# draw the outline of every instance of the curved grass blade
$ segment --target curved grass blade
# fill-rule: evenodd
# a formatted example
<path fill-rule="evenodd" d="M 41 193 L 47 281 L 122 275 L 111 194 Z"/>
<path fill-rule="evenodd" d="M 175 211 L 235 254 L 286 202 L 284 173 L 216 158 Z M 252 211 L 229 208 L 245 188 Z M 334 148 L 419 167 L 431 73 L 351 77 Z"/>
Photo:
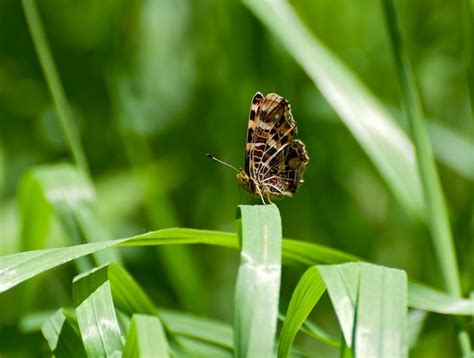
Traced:
<path fill-rule="evenodd" d="M 74 315 L 62 309 L 60 309 L 44 323 L 41 329 L 43 334 L 47 341 L 52 354 L 56 357 L 84 357 L 86 353 L 80 334 L 78 324 Z"/>
<path fill-rule="evenodd" d="M 202 244 L 215 245 L 234 249 L 238 248 L 237 238 L 236 234 L 223 232 L 180 228 L 160 230 L 127 238 L 79 245 L 67 247 L 24 252 L 0 257 L 0 293 L 5 291 L 29 279 L 58 266 L 76 259 L 110 247 L 135 246 L 171 245 L 182 244 Z M 418 284 L 414 286 L 410 282 L 409 291 L 409 303 L 415 308 L 425 309 L 434 312 L 445 314 L 472 315 L 473 299 L 461 299 L 452 297 L 423 285 Z M 284 256 L 291 255 L 291 261 L 303 265 L 312 265 L 331 260 L 337 262 L 343 257 L 354 257 L 354 256 L 311 243 L 286 239 L 283 246 L 293 250 L 293 246 L 298 247 L 298 251 L 283 252 Z M 329 255 L 333 250 L 334 256 Z M 412 295 L 419 295 L 413 298 Z"/>
<path fill-rule="evenodd" d="M 169 350 L 166 336 L 160 321 L 156 316 L 151 316 L 138 314 L 134 314 L 132 318 L 123 351 L 123 358 L 134 357 L 169 357 L 168 350 Z"/>
<path fill-rule="evenodd" d="M 421 310 L 453 315 L 465 315 L 474 316 L 474 298 L 462 299 L 452 296 L 418 283 L 412 281 L 407 284 L 409 291 L 408 298 L 408 303 L 410 307 Z"/>
<path fill-rule="evenodd" d="M 78 276 L 73 280 L 73 296 L 76 314 L 85 348 L 88 356 L 98 357 L 99 356 L 111 356 L 121 354 L 122 350 L 122 336 L 119 324 L 117 318 L 113 301 L 110 281 L 108 279 L 108 266 L 104 266 Z"/>
<path fill-rule="evenodd" d="M 314 266 L 306 271 L 299 281 L 292 295 L 288 308 L 285 320 L 282 327 L 279 340 L 278 355 L 280 357 L 289 357 L 292 343 L 297 333 L 308 316 L 326 289 L 318 269 Z"/>
<path fill-rule="evenodd" d="M 171 332 L 178 337 L 183 336 L 199 341 L 224 348 L 230 351 L 234 349 L 233 338 L 233 330 L 231 326 L 225 323 L 205 318 L 170 310 L 160 309 L 160 317 L 168 329 Z"/>
<path fill-rule="evenodd" d="M 282 242 L 281 221 L 278 209 L 274 204 L 249 206 L 240 204 L 237 221 L 238 230 L 241 238 L 241 262 L 235 288 L 234 326 L 235 356 L 240 357 L 272 357 L 277 321 L 281 268 L 281 248 Z"/>
<path fill-rule="evenodd" d="M 259 1 L 243 0 L 244 3 L 283 44 L 289 53 L 305 71 L 337 113 L 379 171 L 381 175 L 402 207 L 412 216 L 424 219 L 425 215 L 419 176 L 416 169 L 416 160 L 413 146 L 410 140 L 391 117 L 388 112 L 377 99 L 343 63 L 325 47 L 314 35 L 310 33 L 286 1 Z"/>
<path fill-rule="evenodd" d="M 360 357 L 379 356 L 392 356 L 403 357 L 408 355 L 408 345 L 406 333 L 407 295 L 406 274 L 402 271 L 364 263 L 349 263 L 349 264 L 325 266 L 318 266 L 327 288 L 344 335 L 346 345 L 354 351 L 355 355 Z"/>

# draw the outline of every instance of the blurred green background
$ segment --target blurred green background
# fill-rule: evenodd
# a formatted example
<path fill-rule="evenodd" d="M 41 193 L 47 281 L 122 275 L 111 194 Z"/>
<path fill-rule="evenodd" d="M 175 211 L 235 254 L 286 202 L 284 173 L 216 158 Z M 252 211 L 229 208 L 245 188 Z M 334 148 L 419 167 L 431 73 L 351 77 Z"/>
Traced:
<path fill-rule="evenodd" d="M 205 158 L 207 151 L 238 167 L 243 166 L 247 119 L 251 99 L 256 91 L 277 93 L 288 99 L 311 159 L 305 177 L 305 183 L 293 199 L 279 202 L 285 237 L 312 241 L 355 254 L 369 261 L 406 270 L 409 276 L 438 288 L 443 287 L 426 226 L 403 210 L 370 160 L 312 82 L 282 46 L 242 3 L 231 1 L 72 1 L 40 0 L 38 6 L 45 30 L 86 156 L 97 193 L 98 213 L 112 239 L 167 227 L 185 227 L 233 231 L 236 204 L 253 202 L 249 195 L 238 188 L 234 172 Z M 400 21 L 416 76 L 438 163 L 438 167 L 449 210 L 464 288 L 472 286 L 473 274 L 474 201 L 472 165 L 458 160 L 469 153 L 457 153 L 445 133 L 451 134 L 455 141 L 468 141 L 472 150 L 474 130 L 466 72 L 462 21 L 464 1 L 399 1 Z M 16 195 L 22 175 L 35 166 L 72 161 L 19 1 L 1 0 L 0 13 L 0 256 L 22 250 Z M 232 295 L 239 255 L 223 249 L 195 246 L 188 248 L 124 249 L 125 265 L 160 305 L 229 321 L 232 315 Z M 407 131 L 407 125 L 400 111 L 397 80 L 379 1 L 302 0 L 290 2 L 309 29 L 366 84 Z M 23 334 L 16 324 L 24 311 L 12 291 L 0 296 L 0 331 L 3 335 L 0 352 L 28 354 L 44 344 L 39 333 Z M 70 303 L 70 283 L 75 268 L 68 264 L 42 280 L 43 293 L 28 310 L 51 309 Z M 428 321 L 425 335 L 418 348 L 419 354 L 453 346 L 453 331 L 435 316 Z M 281 306 L 285 308 L 301 271 L 292 268 L 283 270 Z M 328 301 L 324 310 L 314 319 L 330 331 L 338 332 Z M 53 224 L 49 246 L 68 239 Z"/>

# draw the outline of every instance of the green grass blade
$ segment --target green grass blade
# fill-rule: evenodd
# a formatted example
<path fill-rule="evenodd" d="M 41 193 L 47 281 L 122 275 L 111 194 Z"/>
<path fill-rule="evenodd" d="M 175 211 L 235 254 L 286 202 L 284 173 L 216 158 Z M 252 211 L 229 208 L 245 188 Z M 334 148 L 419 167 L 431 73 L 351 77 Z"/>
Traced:
<path fill-rule="evenodd" d="M 423 194 L 429 226 L 437 260 L 447 292 L 456 297 L 462 297 L 462 292 L 455 248 L 446 205 L 437 169 L 433 157 L 433 153 L 413 72 L 400 34 L 395 6 L 392 0 L 383 0 L 382 3 L 390 41 L 393 51 L 396 69 L 401 87 L 401 94 L 402 104 L 408 120 L 415 147 L 419 175 L 421 179 Z M 472 348 L 467 332 L 461 330 L 458 336 L 461 349 L 464 355 L 469 354 Z"/>
<path fill-rule="evenodd" d="M 96 203 L 95 191 L 88 179 L 72 165 L 64 164 L 37 167 L 26 174 L 22 179 L 19 192 L 20 200 L 21 233 L 23 250 L 28 250 L 47 247 L 47 238 L 49 230 L 49 224 L 53 215 L 62 225 L 67 235 L 66 236 L 72 244 L 78 244 L 84 242 L 105 241 L 111 238 L 105 230 L 102 223 L 98 220 L 95 209 Z M 104 252 L 97 252 L 94 256 L 98 264 L 103 264 L 111 261 L 120 262 L 120 257 L 117 252 L 109 250 Z M 83 263 L 80 267 L 91 269 L 90 264 Z"/>
<path fill-rule="evenodd" d="M 121 354 L 122 350 L 122 335 L 115 311 L 112 294 L 110 281 L 108 279 L 108 266 L 103 266 L 76 277 L 73 282 L 73 294 L 75 309 L 82 337 L 86 351 L 88 356 L 111 356 L 115 354 Z"/>
<path fill-rule="evenodd" d="M 392 0 L 382 0 L 389 36 L 393 51 L 397 71 L 401 85 L 402 103 L 407 116 L 415 145 L 415 149 L 422 186 L 429 224 L 438 261 L 447 290 L 454 295 L 461 296 L 460 283 L 456 257 L 445 203 L 437 171 L 427 130 L 424 121 L 424 117 L 410 63 L 406 54 L 398 28 L 396 11 Z"/>
<path fill-rule="evenodd" d="M 408 357 L 407 317 L 407 279 L 404 271 L 382 267 L 364 263 L 360 263 L 360 279 L 357 303 L 355 335 L 353 338 L 356 357 Z"/>
<path fill-rule="evenodd" d="M 133 246 L 143 246 L 189 244 L 205 244 L 237 249 L 237 236 L 232 233 L 204 230 L 178 228 L 174 229 L 165 229 L 131 237 L 103 242 L 91 243 L 68 247 L 24 252 L 0 257 L 0 293 L 5 291 L 29 279 L 60 265 L 104 249 L 112 247 Z M 472 299 L 460 299 L 452 297 L 423 285 L 410 283 L 409 290 L 409 300 L 413 307 L 440 313 L 470 315 L 472 311 Z M 302 265 L 306 264 L 312 265 L 329 260 L 339 260 L 345 255 L 350 258 L 351 255 L 338 252 L 332 257 L 326 255 L 332 249 L 311 243 L 287 239 L 283 241 L 288 248 L 298 247 L 298 251 L 291 251 L 292 262 L 296 262 Z M 322 250 L 323 256 L 317 257 Z"/>
<path fill-rule="evenodd" d="M 80 142 L 80 138 L 72 118 L 72 113 L 64 92 L 47 40 L 43 26 L 38 11 L 36 4 L 34 0 L 22 0 L 22 4 L 26 19 L 38 57 L 57 111 L 62 127 L 67 139 L 70 149 L 77 164 L 84 174 L 89 176 L 89 170 L 86 158 Z"/>
<path fill-rule="evenodd" d="M 108 265 L 108 280 L 110 281 L 113 299 L 116 306 L 122 311 L 130 316 L 135 313 L 138 313 L 150 315 L 156 315 L 157 310 L 153 302 L 149 297 L 126 270 L 117 264 L 112 263 Z"/>
<path fill-rule="evenodd" d="M 137 314 L 132 316 L 131 324 L 128 331 L 123 353 L 123 358 L 132 357 L 169 357 L 168 350 L 168 345 L 164 331 L 160 321 L 157 317 L 145 315 Z"/>
<path fill-rule="evenodd" d="M 62 309 L 60 309 L 44 323 L 41 329 L 43 334 L 47 341 L 50 349 L 55 357 L 84 357 L 86 354 L 79 332 L 79 328 L 75 317 L 70 313 Z"/>
<path fill-rule="evenodd" d="M 233 350 L 234 346 L 233 341 L 233 330 L 231 326 L 225 323 L 205 318 L 170 310 L 160 309 L 160 316 L 162 321 L 166 323 L 166 327 L 176 336 L 183 336 L 212 345 L 219 346 L 228 350 Z"/>
<path fill-rule="evenodd" d="M 474 316 L 474 298 L 460 299 L 456 297 L 447 295 L 444 293 L 415 282 L 409 282 L 408 285 L 409 290 L 408 293 L 408 303 L 410 307 L 422 310 L 445 314 L 458 315 L 465 315 Z"/>
<path fill-rule="evenodd" d="M 288 308 L 285 320 L 282 327 L 279 340 L 278 355 L 280 357 L 288 357 L 290 354 L 292 344 L 297 333 L 308 316 L 325 291 L 325 285 L 317 268 L 313 266 L 306 271 L 299 281 L 292 295 Z"/>
<path fill-rule="evenodd" d="M 234 335 L 236 357 L 271 357 L 273 352 L 277 321 L 281 268 L 281 250 L 282 240 L 281 221 L 278 209 L 275 204 L 260 206 L 240 205 L 237 223 L 241 239 L 241 260 L 235 290 L 234 325 Z"/>
<path fill-rule="evenodd" d="M 346 345 L 352 348 L 353 344 L 353 336 L 355 313 L 360 274 L 360 268 L 359 263 L 349 263 L 338 265 L 319 265 L 318 269 L 325 283 L 327 290 L 340 324 Z"/>
<path fill-rule="evenodd" d="M 350 261 L 360 261 L 361 259 L 354 255 L 347 253 L 328 247 L 305 241 L 283 239 L 283 257 L 289 261 L 300 264 L 304 264 L 309 266 L 317 264 L 333 264 L 342 263 Z"/>
<path fill-rule="evenodd" d="M 407 356 L 406 317 L 407 297 L 406 276 L 403 271 L 386 268 L 365 263 L 348 263 L 348 264 L 325 266 L 317 266 L 325 283 L 342 329 L 346 344 L 355 351 L 355 356 L 365 357 L 372 356 L 386 356 L 391 355 L 398 356 Z"/>
<path fill-rule="evenodd" d="M 286 1 L 249 1 L 243 2 L 269 29 L 282 43 L 289 53 L 304 70 L 313 81 L 337 113 L 379 171 L 394 195 L 405 210 L 414 216 L 424 218 L 424 207 L 414 153 L 413 146 L 409 139 L 391 117 L 389 113 L 351 71 L 317 39 L 314 35 L 309 32 Z"/>

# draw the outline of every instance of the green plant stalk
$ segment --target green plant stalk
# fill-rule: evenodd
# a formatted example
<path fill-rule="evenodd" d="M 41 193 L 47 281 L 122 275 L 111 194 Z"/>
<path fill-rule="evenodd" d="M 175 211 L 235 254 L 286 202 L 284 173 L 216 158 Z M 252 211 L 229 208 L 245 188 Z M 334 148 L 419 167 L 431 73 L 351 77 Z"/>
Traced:
<path fill-rule="evenodd" d="M 72 119 L 72 113 L 64 92 L 45 34 L 43 25 L 40 18 L 36 4 L 34 0 L 22 0 L 22 4 L 26 19 L 32 38 L 33 43 L 36 51 L 58 114 L 60 122 L 68 142 L 72 154 L 76 163 L 85 174 L 90 177 L 88 164 L 82 147 L 80 142 L 79 135 Z"/>
<path fill-rule="evenodd" d="M 404 48 L 398 26 L 395 7 L 392 0 L 383 0 L 382 2 L 390 40 L 401 86 L 402 104 L 405 110 L 414 142 L 419 174 L 421 179 L 429 226 L 434 247 L 446 290 L 454 296 L 461 297 L 462 293 L 456 255 L 446 205 L 434 160 L 430 141 L 424 121 L 424 117 L 411 66 Z M 466 354 L 471 352 L 469 338 L 466 332 L 459 332 L 459 339 L 462 352 Z"/>

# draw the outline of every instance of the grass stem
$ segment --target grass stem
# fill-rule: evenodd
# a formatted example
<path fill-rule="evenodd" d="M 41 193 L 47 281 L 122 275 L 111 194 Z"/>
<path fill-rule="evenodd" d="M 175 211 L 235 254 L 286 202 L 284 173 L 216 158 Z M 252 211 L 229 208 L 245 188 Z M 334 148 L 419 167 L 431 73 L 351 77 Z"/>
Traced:
<path fill-rule="evenodd" d="M 404 48 L 397 21 L 395 6 L 393 0 L 383 0 L 382 2 L 390 40 L 392 46 L 397 72 L 401 86 L 401 99 L 410 127 L 412 138 L 414 142 L 419 174 L 421 179 L 429 226 L 434 247 L 446 290 L 452 295 L 458 297 L 462 295 L 457 261 L 454 244 L 445 201 L 433 156 L 432 149 L 424 119 L 422 108 L 411 66 Z M 458 337 L 463 354 L 470 353 L 470 344 L 465 332 L 459 332 Z"/>
<path fill-rule="evenodd" d="M 89 178 L 90 176 L 88 164 L 82 147 L 80 141 L 79 135 L 72 119 L 72 113 L 64 92 L 46 37 L 36 4 L 34 0 L 22 0 L 22 6 L 31 35 L 34 46 L 36 51 L 58 114 L 59 119 L 64 132 L 72 154 L 77 165 Z"/>

